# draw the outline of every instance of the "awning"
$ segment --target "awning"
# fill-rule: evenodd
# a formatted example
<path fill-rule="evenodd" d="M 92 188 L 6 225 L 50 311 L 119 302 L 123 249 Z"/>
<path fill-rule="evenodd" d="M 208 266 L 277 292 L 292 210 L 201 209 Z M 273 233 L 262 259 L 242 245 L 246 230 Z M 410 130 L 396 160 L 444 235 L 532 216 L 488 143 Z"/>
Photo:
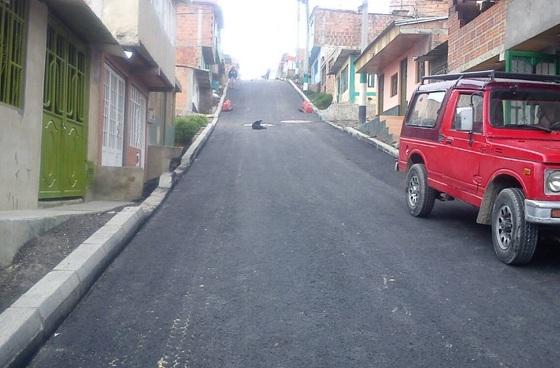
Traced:
<path fill-rule="evenodd" d="M 102 20 L 98 17 L 92 8 L 83 0 L 44 0 L 45 3 L 54 11 L 64 24 L 70 28 L 78 37 L 90 44 L 93 44 L 107 52 L 120 57 L 125 57 L 124 51 L 107 27 L 103 24 Z"/>
<path fill-rule="evenodd" d="M 447 32 L 438 23 L 443 23 L 448 17 L 433 17 L 427 18 L 407 19 L 393 22 L 372 42 L 360 56 L 356 62 L 356 72 L 378 73 L 388 64 L 393 62 L 411 48 L 418 42 L 430 36 L 436 32 Z M 420 23 L 435 22 L 434 27 L 418 26 Z"/>
<path fill-rule="evenodd" d="M 440 44 L 431 50 L 427 53 L 418 57 L 417 60 L 420 61 L 430 61 L 437 60 L 443 58 L 447 58 L 448 54 L 448 43 L 447 41 Z"/>
<path fill-rule="evenodd" d="M 334 59 L 334 61 L 329 70 L 329 74 L 334 75 L 336 75 L 345 64 L 349 57 L 353 55 L 357 56 L 358 55 L 360 54 L 360 51 L 356 49 L 339 49 L 337 53 L 330 60 Z"/>

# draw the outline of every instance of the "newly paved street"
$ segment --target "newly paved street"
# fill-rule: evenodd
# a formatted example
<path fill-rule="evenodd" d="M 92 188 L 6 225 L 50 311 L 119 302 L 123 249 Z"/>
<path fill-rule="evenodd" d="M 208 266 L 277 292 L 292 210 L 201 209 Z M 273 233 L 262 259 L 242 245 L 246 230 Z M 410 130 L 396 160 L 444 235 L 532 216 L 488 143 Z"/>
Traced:
<path fill-rule="evenodd" d="M 460 203 L 437 203 L 433 216 L 428 219 L 411 218 L 405 207 L 401 174 L 393 172 L 393 159 L 368 145 L 317 121 L 315 116 L 296 111 L 301 100 L 288 84 L 278 81 L 240 82 L 230 94 L 235 111 L 223 114 L 217 128 L 193 166 L 162 207 L 140 231 L 31 362 L 30 367 L 285 367 L 552 367 L 560 365 L 560 252 L 546 248 L 530 266 L 519 268 L 502 265 L 492 252 L 489 228 L 475 224 L 476 209 Z M 275 126 L 257 132 L 243 125 L 258 119 Z M 281 122 L 304 119 L 309 123 Z"/>

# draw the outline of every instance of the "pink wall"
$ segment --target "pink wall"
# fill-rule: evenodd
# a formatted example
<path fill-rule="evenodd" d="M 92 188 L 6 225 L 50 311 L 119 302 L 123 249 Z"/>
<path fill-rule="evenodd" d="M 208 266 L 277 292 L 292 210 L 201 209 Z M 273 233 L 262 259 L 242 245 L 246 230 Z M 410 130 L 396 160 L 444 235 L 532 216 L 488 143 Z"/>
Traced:
<path fill-rule="evenodd" d="M 391 97 L 391 77 L 396 73 L 400 73 L 400 63 L 402 59 L 407 58 L 407 101 L 410 101 L 413 92 L 417 85 L 416 80 L 416 63 L 415 58 L 426 53 L 428 50 L 429 40 L 428 37 L 425 41 L 419 42 L 416 45 L 405 52 L 400 56 L 394 59 L 394 61 L 384 67 L 378 75 L 384 74 L 384 98 L 383 107 L 384 111 L 391 109 L 398 105 L 400 101 L 400 85 L 398 86 L 397 95 Z M 379 113 L 382 114 L 381 110 Z"/>

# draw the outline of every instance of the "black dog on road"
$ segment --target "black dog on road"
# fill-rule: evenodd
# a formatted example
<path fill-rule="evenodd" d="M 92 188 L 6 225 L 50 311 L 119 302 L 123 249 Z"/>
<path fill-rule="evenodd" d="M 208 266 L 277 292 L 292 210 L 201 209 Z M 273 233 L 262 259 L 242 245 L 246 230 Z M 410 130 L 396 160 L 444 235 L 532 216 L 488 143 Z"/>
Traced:
<path fill-rule="evenodd" d="M 252 125 L 252 129 L 257 130 L 262 130 L 267 128 L 261 125 L 262 121 L 262 120 L 257 120 L 259 121 L 255 121 Z"/>

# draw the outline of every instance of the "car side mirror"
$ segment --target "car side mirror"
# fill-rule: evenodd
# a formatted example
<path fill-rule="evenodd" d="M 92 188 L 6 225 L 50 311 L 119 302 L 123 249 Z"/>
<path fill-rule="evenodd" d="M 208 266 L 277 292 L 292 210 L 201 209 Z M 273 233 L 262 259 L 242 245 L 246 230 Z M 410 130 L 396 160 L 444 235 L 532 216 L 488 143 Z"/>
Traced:
<path fill-rule="evenodd" d="M 463 108 L 458 108 L 456 113 L 460 120 L 458 130 L 463 131 L 471 132 L 473 131 L 474 119 L 474 108 L 472 107 L 461 107 Z"/>

